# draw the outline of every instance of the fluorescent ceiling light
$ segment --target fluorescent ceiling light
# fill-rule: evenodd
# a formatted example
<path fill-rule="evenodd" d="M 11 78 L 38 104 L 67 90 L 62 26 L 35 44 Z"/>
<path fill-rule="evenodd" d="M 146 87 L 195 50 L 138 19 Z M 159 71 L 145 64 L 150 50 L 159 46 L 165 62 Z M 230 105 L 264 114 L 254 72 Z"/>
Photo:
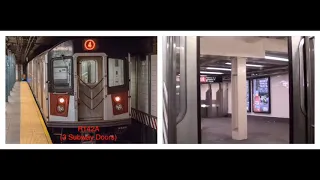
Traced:
<path fill-rule="evenodd" d="M 204 71 L 200 71 L 200 73 L 205 74 L 224 74 L 220 72 L 214 72 Z"/>
<path fill-rule="evenodd" d="M 225 68 L 216 68 L 212 67 L 208 67 L 205 69 L 216 70 L 229 71 L 231 71 L 231 69 Z"/>
<path fill-rule="evenodd" d="M 269 56 L 265 56 L 265 59 L 273 60 L 284 61 L 288 61 L 288 59 L 286 58 L 277 57 Z"/>
<path fill-rule="evenodd" d="M 263 67 L 263 65 L 251 64 L 246 64 L 246 66 L 251 67 Z M 225 64 L 230 65 L 232 64 L 228 62 L 229 63 L 225 63 Z"/>
<path fill-rule="evenodd" d="M 246 66 L 251 67 L 263 67 L 263 65 L 251 64 L 246 64 Z"/>

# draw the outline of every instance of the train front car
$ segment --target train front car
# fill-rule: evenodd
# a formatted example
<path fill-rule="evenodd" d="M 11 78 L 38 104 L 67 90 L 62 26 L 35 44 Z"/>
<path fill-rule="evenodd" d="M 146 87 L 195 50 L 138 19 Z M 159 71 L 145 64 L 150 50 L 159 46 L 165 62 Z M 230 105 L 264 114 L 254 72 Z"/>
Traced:
<path fill-rule="evenodd" d="M 132 143 L 133 140 L 127 136 L 133 136 L 128 132 L 131 124 L 130 109 L 129 70 L 130 52 L 137 52 L 139 42 L 135 38 L 125 37 L 102 37 L 98 38 L 76 38 L 57 45 L 48 52 L 48 77 L 49 97 L 48 102 L 50 107 L 47 125 L 51 132 L 51 136 L 55 142 L 64 143 Z M 89 140 L 83 137 L 97 137 Z"/>

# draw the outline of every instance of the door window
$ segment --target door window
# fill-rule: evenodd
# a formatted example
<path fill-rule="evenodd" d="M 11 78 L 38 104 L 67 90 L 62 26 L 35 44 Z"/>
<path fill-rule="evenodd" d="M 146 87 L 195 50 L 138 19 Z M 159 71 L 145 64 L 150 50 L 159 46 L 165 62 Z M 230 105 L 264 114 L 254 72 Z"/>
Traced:
<path fill-rule="evenodd" d="M 55 88 L 70 88 L 71 86 L 71 69 L 72 71 L 71 64 L 71 59 L 68 58 L 64 59 L 58 58 L 60 59 L 53 59 L 53 83 Z"/>
<path fill-rule="evenodd" d="M 79 76 L 84 83 L 89 84 L 94 84 L 98 82 L 97 74 L 98 76 L 97 67 L 97 61 L 95 60 L 83 60 L 82 62 L 81 60 L 80 72 Z"/>

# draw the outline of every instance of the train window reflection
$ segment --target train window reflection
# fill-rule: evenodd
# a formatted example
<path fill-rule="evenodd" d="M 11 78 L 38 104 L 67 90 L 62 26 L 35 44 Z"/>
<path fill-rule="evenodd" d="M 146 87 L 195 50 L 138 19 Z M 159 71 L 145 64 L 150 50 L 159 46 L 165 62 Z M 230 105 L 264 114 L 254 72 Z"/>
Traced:
<path fill-rule="evenodd" d="M 184 56 L 180 55 L 183 53 L 184 53 L 184 47 L 183 40 L 180 38 L 182 37 L 174 37 L 173 48 L 174 59 L 176 70 L 176 111 L 177 115 L 179 114 L 181 106 L 180 101 L 180 94 L 181 89 L 180 88 L 180 65 L 181 61 L 184 61 Z"/>
<path fill-rule="evenodd" d="M 81 80 L 86 83 L 94 84 L 97 83 L 97 61 L 93 60 L 83 60 L 81 63 Z"/>
<path fill-rule="evenodd" d="M 112 87 L 124 85 L 124 61 L 120 59 L 113 59 L 109 58 L 108 61 L 108 83 L 109 87 Z"/>

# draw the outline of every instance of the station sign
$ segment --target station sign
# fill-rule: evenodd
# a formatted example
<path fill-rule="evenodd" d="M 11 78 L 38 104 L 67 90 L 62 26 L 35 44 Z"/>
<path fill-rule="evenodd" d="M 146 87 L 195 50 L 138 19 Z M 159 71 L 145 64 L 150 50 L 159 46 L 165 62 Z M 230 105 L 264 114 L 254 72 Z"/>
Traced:
<path fill-rule="evenodd" d="M 204 84 L 205 83 L 221 83 L 222 81 L 222 76 L 200 76 L 200 83 Z"/>
<path fill-rule="evenodd" d="M 200 82 L 201 84 L 210 83 L 221 83 L 223 80 L 222 76 L 200 76 Z M 180 76 L 177 76 L 176 79 L 177 82 L 181 81 L 180 80 Z"/>

